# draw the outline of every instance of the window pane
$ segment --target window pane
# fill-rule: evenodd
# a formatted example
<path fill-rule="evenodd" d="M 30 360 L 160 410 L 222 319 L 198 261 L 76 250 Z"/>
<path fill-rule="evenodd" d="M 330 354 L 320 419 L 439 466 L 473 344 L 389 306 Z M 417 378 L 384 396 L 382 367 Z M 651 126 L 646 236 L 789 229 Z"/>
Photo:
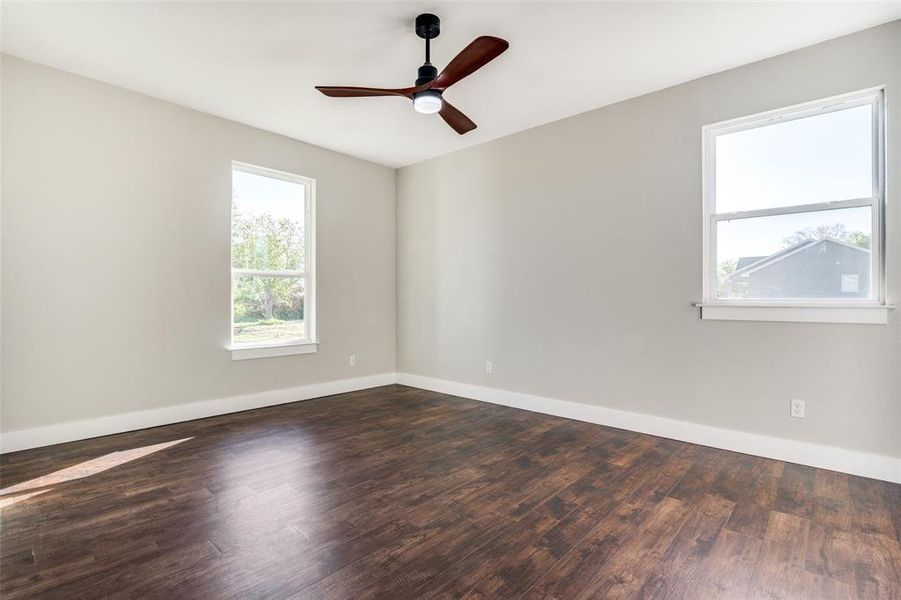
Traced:
<path fill-rule="evenodd" d="M 870 292 L 871 207 L 861 207 L 786 215 L 722 221 L 717 224 L 717 298 L 790 298 L 867 298 Z"/>
<path fill-rule="evenodd" d="M 797 205 L 820 202 L 868 197 L 872 195 L 873 162 L 872 151 L 872 106 L 866 105 L 718 136 L 716 140 L 716 212 L 720 213 Z"/>
<path fill-rule="evenodd" d="M 305 194 L 304 184 L 233 170 L 232 235 L 232 263 L 234 268 L 272 270 L 304 270 L 304 210 Z"/>
<path fill-rule="evenodd" d="M 306 338 L 304 318 L 304 280 L 300 278 L 253 276 L 235 276 L 233 293 L 234 301 L 234 315 L 233 344 L 253 344 L 292 341 Z"/>

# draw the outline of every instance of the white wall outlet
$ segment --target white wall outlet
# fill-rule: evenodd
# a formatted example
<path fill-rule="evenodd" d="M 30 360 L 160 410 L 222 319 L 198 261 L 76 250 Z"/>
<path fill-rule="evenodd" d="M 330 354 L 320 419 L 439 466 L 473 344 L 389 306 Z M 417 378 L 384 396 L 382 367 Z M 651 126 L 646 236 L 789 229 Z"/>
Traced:
<path fill-rule="evenodd" d="M 350 355 L 349 358 L 349 366 L 353 367 L 356 366 L 356 356 L 354 355 Z"/>
<path fill-rule="evenodd" d="M 493 366 L 492 362 L 488 361 L 486 361 L 485 366 L 485 373 L 488 374 L 492 374 L 493 370 Z"/>
<path fill-rule="evenodd" d="M 790 416 L 798 418 L 805 418 L 805 401 L 798 399 L 791 399 L 790 410 Z"/>

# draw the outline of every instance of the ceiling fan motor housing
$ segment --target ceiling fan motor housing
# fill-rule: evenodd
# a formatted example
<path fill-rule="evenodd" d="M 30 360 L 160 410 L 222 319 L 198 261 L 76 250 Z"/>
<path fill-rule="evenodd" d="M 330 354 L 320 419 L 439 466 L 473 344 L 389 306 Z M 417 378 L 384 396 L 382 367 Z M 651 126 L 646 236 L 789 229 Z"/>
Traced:
<path fill-rule="evenodd" d="M 416 87 L 422 85 L 437 78 L 438 72 L 437 68 L 430 64 L 426 63 L 418 68 L 418 77 L 415 82 Z"/>

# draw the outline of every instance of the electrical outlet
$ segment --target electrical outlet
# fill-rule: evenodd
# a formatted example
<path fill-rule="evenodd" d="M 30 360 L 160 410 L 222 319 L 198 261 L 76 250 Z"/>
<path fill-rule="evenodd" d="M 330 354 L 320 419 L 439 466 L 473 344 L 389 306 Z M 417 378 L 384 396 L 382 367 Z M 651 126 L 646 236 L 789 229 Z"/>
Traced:
<path fill-rule="evenodd" d="M 356 359 L 355 355 L 350 355 L 349 358 L 349 366 L 353 367 L 356 366 Z"/>
<path fill-rule="evenodd" d="M 488 374 L 492 374 L 493 370 L 493 366 L 492 362 L 488 361 L 486 361 L 485 366 L 485 373 Z"/>
<path fill-rule="evenodd" d="M 798 399 L 791 399 L 790 410 L 790 416 L 798 418 L 805 418 L 805 401 Z"/>

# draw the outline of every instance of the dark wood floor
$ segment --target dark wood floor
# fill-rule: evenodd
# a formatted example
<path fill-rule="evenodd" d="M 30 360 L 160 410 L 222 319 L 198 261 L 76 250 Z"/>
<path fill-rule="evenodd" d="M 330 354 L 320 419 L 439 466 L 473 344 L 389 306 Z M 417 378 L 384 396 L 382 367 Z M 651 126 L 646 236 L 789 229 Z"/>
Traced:
<path fill-rule="evenodd" d="M 491 405 L 400 386 L 388 387 L 6 455 L 0 464 L 3 490 L 0 587 L 4 598 L 581 598 L 901 598 L 901 486 Z"/>

